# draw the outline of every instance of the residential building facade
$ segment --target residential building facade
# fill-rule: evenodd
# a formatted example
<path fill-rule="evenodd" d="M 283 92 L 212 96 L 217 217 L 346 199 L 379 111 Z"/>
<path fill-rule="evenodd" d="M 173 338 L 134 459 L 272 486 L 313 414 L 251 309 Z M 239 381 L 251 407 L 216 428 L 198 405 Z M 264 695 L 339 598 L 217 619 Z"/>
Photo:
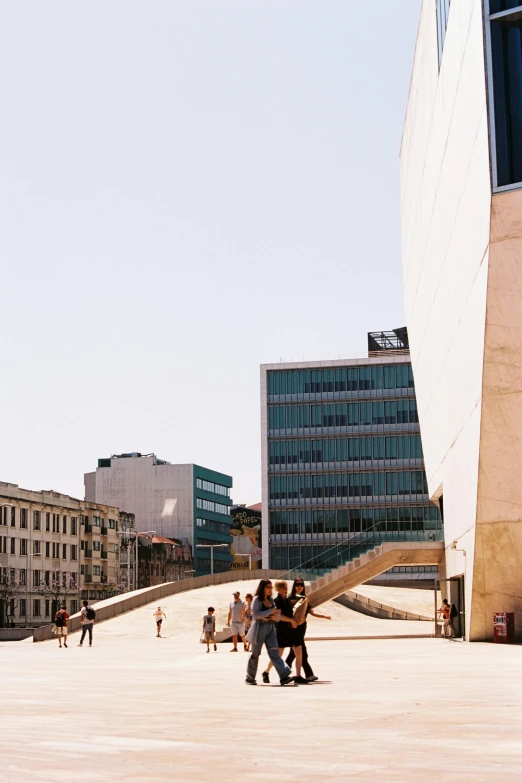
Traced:
<path fill-rule="evenodd" d="M 197 575 L 209 574 L 211 567 L 210 545 L 222 545 L 213 552 L 214 571 L 229 571 L 233 559 L 230 551 L 232 540 L 230 530 L 232 520 L 230 516 L 232 477 L 194 464 L 174 465 L 151 454 L 144 455 L 135 452 L 99 459 L 96 471 L 85 474 L 85 498 L 93 502 L 113 504 L 135 515 L 137 530 L 180 540 L 192 548 L 194 556 L 194 567 Z"/>
<path fill-rule="evenodd" d="M 375 540 L 439 538 L 442 534 L 439 509 L 429 501 L 425 475 L 412 369 L 408 351 L 406 329 L 369 335 L 369 355 L 361 359 L 262 365 L 261 373 L 263 567 L 284 570 L 300 567 L 328 568 L 339 565 L 339 545 L 370 534 Z"/>
<path fill-rule="evenodd" d="M 522 1 L 511 0 L 423 0 L 401 151 L 401 181 L 404 294 L 430 498 L 438 502 L 443 510 L 446 551 L 445 563 L 448 597 L 462 595 L 467 640 L 492 640 L 494 612 L 514 612 L 518 636 L 522 639 L 522 486 L 520 475 L 522 449 L 522 87 Z"/>
<path fill-rule="evenodd" d="M 181 541 L 162 536 L 153 536 L 139 535 L 138 558 L 139 563 L 138 580 L 138 589 L 154 586 L 168 582 L 178 581 L 194 575 L 194 562 L 191 549 L 188 544 L 183 545 Z"/>
<path fill-rule="evenodd" d="M 107 596 L 117 589 L 119 582 L 118 509 L 82 501 L 54 491 L 34 491 L 23 489 L 14 484 L 0 482 L 0 625 L 33 626 L 47 623 L 52 620 L 57 603 L 65 602 L 70 613 L 78 611 L 81 599 L 96 600 Z"/>

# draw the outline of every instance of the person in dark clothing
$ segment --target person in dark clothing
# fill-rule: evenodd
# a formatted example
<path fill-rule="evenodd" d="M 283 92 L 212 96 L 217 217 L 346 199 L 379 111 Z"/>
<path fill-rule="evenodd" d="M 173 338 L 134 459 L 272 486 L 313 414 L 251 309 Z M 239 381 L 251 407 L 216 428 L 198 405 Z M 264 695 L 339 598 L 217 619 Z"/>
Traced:
<path fill-rule="evenodd" d="M 296 643 L 301 645 L 302 653 L 302 666 L 307 682 L 317 682 L 318 678 L 314 673 L 309 663 L 306 645 L 304 640 L 307 628 L 307 620 L 297 627 L 294 632 Z M 294 581 L 289 600 L 293 606 L 305 597 L 305 585 L 303 580 L 299 578 Z M 318 618 L 330 620 L 330 615 L 320 613 L 307 606 L 306 611 L 306 616 L 311 615 Z M 295 656 L 293 649 L 291 649 L 286 659 L 287 664 L 291 669 Z"/>
<path fill-rule="evenodd" d="M 285 648 L 289 647 L 294 651 L 296 663 L 296 674 L 295 683 L 306 684 L 307 680 L 301 676 L 302 651 L 301 646 L 296 644 L 296 639 L 295 632 L 297 628 L 297 624 L 293 617 L 293 611 L 292 604 L 287 596 L 288 592 L 288 586 L 286 582 L 282 580 L 275 583 L 277 594 L 275 601 L 275 605 L 281 614 L 279 623 L 277 625 L 276 629 L 278 644 L 281 655 L 283 654 Z M 262 675 L 264 684 L 269 682 L 269 673 L 272 664 L 270 661 L 267 668 Z"/>

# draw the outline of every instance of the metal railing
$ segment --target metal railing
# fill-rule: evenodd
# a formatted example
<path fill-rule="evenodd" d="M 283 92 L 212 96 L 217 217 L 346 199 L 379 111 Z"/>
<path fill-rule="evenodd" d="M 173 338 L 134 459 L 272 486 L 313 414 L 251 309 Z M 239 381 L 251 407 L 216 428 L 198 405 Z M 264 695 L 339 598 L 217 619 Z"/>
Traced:
<path fill-rule="evenodd" d="M 443 529 L 439 528 L 431 530 L 409 531 L 388 531 L 383 529 L 384 522 L 380 522 L 362 532 L 353 534 L 350 538 L 344 540 L 326 549 L 309 559 L 281 574 L 281 578 L 288 578 L 303 577 L 309 581 L 319 578 L 332 571 L 354 560 L 373 549 L 385 543 L 426 541 L 427 542 L 438 542 L 443 541 Z M 310 542 L 311 547 L 316 542 Z"/>

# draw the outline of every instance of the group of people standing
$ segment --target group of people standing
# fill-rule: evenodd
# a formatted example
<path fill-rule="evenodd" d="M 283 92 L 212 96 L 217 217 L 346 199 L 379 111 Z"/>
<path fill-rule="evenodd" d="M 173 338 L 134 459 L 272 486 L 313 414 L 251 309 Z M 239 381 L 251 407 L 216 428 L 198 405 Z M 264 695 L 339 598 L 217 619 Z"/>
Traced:
<path fill-rule="evenodd" d="M 279 579 L 275 584 L 277 595 L 275 599 L 272 597 L 273 587 L 271 580 L 263 579 L 259 584 L 251 605 L 252 624 L 245 638 L 247 643 L 251 643 L 251 655 L 247 664 L 246 683 L 250 685 L 257 685 L 256 678 L 260 654 L 265 645 L 270 661 L 262 676 L 264 683 L 270 683 L 269 674 L 272 667 L 276 669 L 281 685 L 286 685 L 291 683 L 306 684 L 317 680 L 309 663 L 305 640 L 308 614 L 323 619 L 331 619 L 329 615 L 318 613 L 309 606 L 305 594 L 305 585 L 302 579 L 295 579 L 289 596 L 287 582 Z M 296 676 L 291 676 L 291 666 L 294 660 L 296 665 Z M 287 648 L 289 653 L 285 663 L 282 656 Z M 302 677 L 302 669 L 306 676 Z"/>

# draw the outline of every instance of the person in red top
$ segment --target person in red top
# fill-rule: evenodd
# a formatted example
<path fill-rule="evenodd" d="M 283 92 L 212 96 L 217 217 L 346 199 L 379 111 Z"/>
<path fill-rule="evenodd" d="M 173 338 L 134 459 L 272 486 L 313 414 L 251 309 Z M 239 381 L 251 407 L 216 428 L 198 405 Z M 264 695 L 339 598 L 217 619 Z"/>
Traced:
<path fill-rule="evenodd" d="M 455 629 L 453 625 L 453 621 L 451 607 L 446 597 L 443 601 L 438 613 L 443 616 L 443 626 L 441 630 L 441 634 L 443 638 L 446 638 L 446 632 L 449 628 L 450 638 L 455 638 L 456 634 Z"/>
<path fill-rule="evenodd" d="M 62 638 L 64 643 L 63 647 L 67 647 L 67 641 L 68 629 L 67 624 L 70 616 L 66 609 L 64 604 L 55 614 L 54 622 L 57 629 L 57 633 L 60 649 L 62 646 Z"/>

